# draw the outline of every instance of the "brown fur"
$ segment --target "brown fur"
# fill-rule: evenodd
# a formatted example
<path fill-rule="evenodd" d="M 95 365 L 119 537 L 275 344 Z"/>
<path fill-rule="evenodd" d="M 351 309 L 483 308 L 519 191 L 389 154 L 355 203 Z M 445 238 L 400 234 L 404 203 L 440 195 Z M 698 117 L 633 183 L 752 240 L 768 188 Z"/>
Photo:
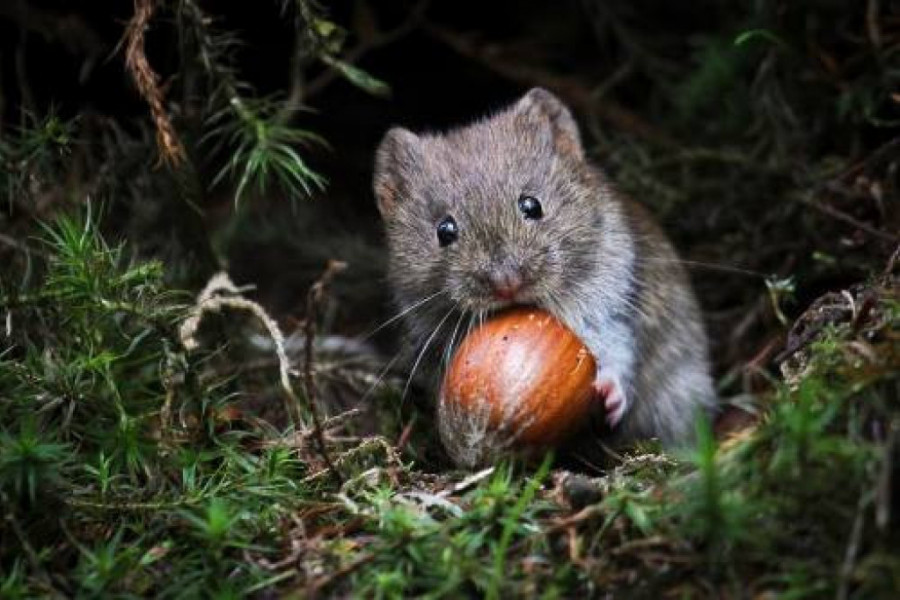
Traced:
<path fill-rule="evenodd" d="M 698 306 L 674 250 L 651 218 L 641 207 L 620 197 L 601 172 L 586 162 L 576 123 L 566 107 L 549 92 L 535 88 L 509 108 L 473 124 L 443 133 L 415 134 L 399 127 L 388 131 L 376 154 L 374 190 L 385 222 L 390 253 L 390 280 L 398 306 L 405 310 L 426 298 L 435 297 L 407 313 L 407 322 L 416 351 L 429 339 L 432 348 L 445 349 L 460 337 L 454 334 L 454 324 L 471 325 L 472 317 L 499 308 L 490 285 L 492 272 L 515 272 L 526 285 L 517 302 L 539 305 L 560 317 L 585 341 L 600 362 L 600 375 L 607 371 L 622 387 L 630 407 L 614 433 L 619 441 L 655 436 L 672 445 L 689 440 L 695 411 L 713 403 L 705 338 Z M 438 245 L 436 224 L 451 214 L 459 226 L 459 240 L 445 248 Z M 523 219 L 516 205 L 522 193 L 539 198 L 545 216 L 536 222 Z"/>

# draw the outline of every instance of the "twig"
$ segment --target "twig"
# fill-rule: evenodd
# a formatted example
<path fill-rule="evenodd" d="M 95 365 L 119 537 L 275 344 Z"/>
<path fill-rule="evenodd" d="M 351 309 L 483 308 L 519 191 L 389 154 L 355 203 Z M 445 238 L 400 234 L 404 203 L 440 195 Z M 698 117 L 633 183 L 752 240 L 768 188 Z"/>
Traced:
<path fill-rule="evenodd" d="M 430 0 L 421 0 L 412 10 L 405 20 L 397 27 L 385 32 L 378 32 L 363 40 L 353 48 L 347 51 L 342 58 L 343 62 L 351 65 L 356 63 L 373 50 L 394 43 L 411 32 L 422 23 L 426 10 L 430 4 Z M 306 96 L 310 97 L 320 92 L 334 81 L 338 77 L 338 73 L 334 68 L 324 71 L 309 83 L 306 89 Z"/>
<path fill-rule="evenodd" d="M 17 520 L 13 511 L 13 505 L 8 495 L 0 488 L 0 504 L 7 508 L 4 512 L 4 518 L 7 522 L 15 535 L 19 540 L 21 547 L 33 570 L 38 577 L 50 590 L 54 590 L 50 577 L 43 567 L 37 554 Z"/>
<path fill-rule="evenodd" d="M 897 443 L 898 433 L 900 429 L 900 421 L 894 420 L 888 426 L 888 436 L 883 445 L 883 454 L 881 470 L 878 481 L 876 492 L 875 523 L 878 530 L 883 533 L 888 532 L 891 519 L 892 491 L 892 483 L 894 468 L 893 459 Z"/>
<path fill-rule="evenodd" d="M 416 421 L 413 417 L 404 427 L 395 445 L 398 452 L 403 450 L 408 443 L 412 433 L 414 425 Z"/>
<path fill-rule="evenodd" d="M 867 492 L 865 490 L 860 497 L 857 506 L 856 514 L 853 523 L 844 558 L 840 571 L 840 581 L 836 597 L 839 600 L 844 600 L 848 597 L 849 591 L 850 581 L 860 546 L 863 530 L 865 510 L 870 500 Z"/>
<path fill-rule="evenodd" d="M 437 493 L 437 497 L 444 498 L 451 496 L 449 495 L 457 494 L 474 486 L 481 481 L 492 475 L 496 468 L 492 466 L 484 469 L 471 475 L 456 483 L 450 487 Z"/>
<path fill-rule="evenodd" d="M 305 337 L 304 376 L 304 387 L 306 397 L 313 422 L 315 440 L 319 448 L 320 453 L 328 468 L 340 485 L 344 480 L 328 455 L 318 411 L 313 371 L 314 355 L 314 344 L 319 305 L 324 298 L 327 287 L 335 276 L 346 268 L 346 263 L 334 260 L 330 260 L 320 278 L 311 286 L 307 295 L 306 314 L 304 325 Z"/>
<path fill-rule="evenodd" d="M 900 147 L 900 136 L 895 136 L 870 153 L 862 160 L 843 171 L 831 180 L 832 183 L 847 179 L 862 172 L 868 172 L 885 159 L 891 159 L 897 157 L 897 152 Z"/>
<path fill-rule="evenodd" d="M 364 555 L 349 563 L 311 582 L 306 586 L 305 591 L 306 597 L 318 597 L 322 589 L 333 582 L 346 576 L 368 563 L 372 562 L 379 554 L 374 553 L 370 553 Z M 398 547 L 400 543 L 396 543 L 392 546 Z"/>
<path fill-rule="evenodd" d="M 125 55 L 126 65 L 131 74 L 140 93 L 149 105 L 156 130 L 157 142 L 162 160 L 177 166 L 185 159 L 186 154 L 169 117 L 164 107 L 164 97 L 159 85 L 159 78 L 150 65 L 144 50 L 145 33 L 156 7 L 156 0 L 134 0 L 135 12 L 126 29 L 124 40 L 127 46 Z"/>
<path fill-rule="evenodd" d="M 845 222 L 880 239 L 895 243 L 900 239 L 900 237 L 888 233 L 875 228 L 825 203 L 814 202 L 811 198 L 801 197 L 799 202 L 835 219 Z"/>
<path fill-rule="evenodd" d="M 308 48 L 311 44 L 309 31 L 315 26 L 311 21 L 308 6 L 303 2 L 298 2 L 295 18 L 295 27 L 294 44 L 290 61 L 289 74 L 290 85 L 288 95 L 275 116 L 274 121 L 281 124 L 286 124 L 298 109 L 302 108 L 305 92 L 305 75 L 309 60 Z"/>
<path fill-rule="evenodd" d="M 385 457 L 388 463 L 393 463 L 402 467 L 402 462 L 389 442 L 383 438 L 377 436 L 364 440 L 357 446 L 346 451 L 338 456 L 334 464 L 341 465 L 356 457 L 364 454 L 375 448 L 382 448 L 385 452 Z M 301 481 L 302 484 L 308 484 L 319 480 L 328 472 L 327 468 L 304 477 Z"/>
<path fill-rule="evenodd" d="M 194 29 L 194 33 L 198 41 L 197 51 L 199 63 L 209 76 L 214 79 L 218 79 L 222 87 L 228 104 L 240 118 L 246 119 L 248 109 L 238 91 L 234 75 L 230 70 L 220 65 L 213 50 L 215 45 L 210 34 L 210 25 L 213 21 L 200 7 L 194 0 L 183 0 L 183 11 L 189 20 Z"/>
<path fill-rule="evenodd" d="M 48 258 L 49 255 L 44 251 L 33 248 L 11 236 L 0 233 L 0 243 L 28 254 L 33 254 L 42 258 Z"/>
<path fill-rule="evenodd" d="M 451 30 L 434 24 L 426 23 L 422 28 L 435 39 L 445 44 L 464 57 L 477 61 L 487 68 L 512 81 L 526 85 L 541 85 L 559 94 L 569 103 L 581 111 L 588 114 L 593 113 L 623 129 L 649 140 L 669 146 L 674 144 L 673 140 L 663 132 L 655 128 L 637 114 L 610 100 L 599 101 L 590 89 L 578 78 L 555 73 L 533 66 L 533 62 L 524 61 L 519 58 L 507 58 L 497 51 L 496 44 L 489 47 L 481 45 L 467 37 Z"/>
<path fill-rule="evenodd" d="M 891 276 L 895 268 L 900 262 L 900 243 L 896 248 L 888 261 L 882 276 L 886 279 Z"/>
<path fill-rule="evenodd" d="M 569 516 L 548 525 L 540 534 L 547 536 L 583 523 L 603 514 L 600 504 L 592 504 Z"/>
<path fill-rule="evenodd" d="M 866 10 L 866 27 L 869 40 L 873 47 L 880 48 L 881 44 L 881 33 L 878 20 L 880 9 L 878 0 L 868 0 Z"/>
<path fill-rule="evenodd" d="M 187 351 L 191 351 L 199 346 L 196 336 L 203 315 L 209 312 L 219 312 L 224 306 L 250 312 L 260 320 L 272 339 L 278 361 L 281 386 L 286 396 L 286 411 L 290 419 L 294 422 L 294 413 L 299 403 L 290 381 L 290 362 L 284 347 L 284 336 L 274 319 L 258 304 L 239 295 L 241 290 L 234 285 L 227 273 L 222 272 L 213 276 L 202 291 L 191 314 L 182 324 L 179 331 L 180 341 Z M 163 406 L 163 420 L 167 419 L 170 407 Z M 233 295 L 228 296 L 218 295 L 223 292 Z"/>
<path fill-rule="evenodd" d="M 129 511 L 136 512 L 148 512 L 157 513 L 163 510 L 170 510 L 187 506 L 194 506 L 205 500 L 201 497 L 188 497 L 180 500 L 164 501 L 97 501 L 88 499 L 68 498 L 64 500 L 67 505 L 81 509 L 92 509 L 100 511 L 119 512 Z"/>

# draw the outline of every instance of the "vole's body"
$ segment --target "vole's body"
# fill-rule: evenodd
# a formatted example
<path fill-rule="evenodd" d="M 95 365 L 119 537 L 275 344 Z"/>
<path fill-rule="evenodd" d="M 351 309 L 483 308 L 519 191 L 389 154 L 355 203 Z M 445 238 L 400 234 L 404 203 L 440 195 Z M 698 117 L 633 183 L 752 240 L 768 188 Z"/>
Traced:
<path fill-rule="evenodd" d="M 600 364 L 596 385 L 601 396 L 598 413 L 605 414 L 617 441 L 656 437 L 670 446 L 689 440 L 696 414 L 714 403 L 705 335 L 697 302 L 672 246 L 643 208 L 617 194 L 601 172 L 586 162 L 576 124 L 566 108 L 548 92 L 536 88 L 510 108 L 474 124 L 442 134 L 417 135 L 396 127 L 385 136 L 376 158 L 375 191 L 385 221 L 391 257 L 390 276 L 398 306 L 405 311 L 412 341 L 419 349 L 427 342 L 445 348 L 468 314 L 480 314 L 514 303 L 535 304 L 558 316 L 586 343 Z"/>

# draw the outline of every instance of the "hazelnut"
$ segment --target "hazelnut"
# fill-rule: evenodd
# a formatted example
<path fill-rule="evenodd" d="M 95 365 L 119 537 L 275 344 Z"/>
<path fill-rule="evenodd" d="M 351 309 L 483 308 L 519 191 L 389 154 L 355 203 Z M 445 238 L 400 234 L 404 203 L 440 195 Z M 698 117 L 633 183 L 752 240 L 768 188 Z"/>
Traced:
<path fill-rule="evenodd" d="M 454 460 L 465 466 L 474 466 L 509 448 L 545 448 L 558 444 L 586 422 L 594 392 L 592 386 L 596 371 L 595 359 L 576 335 L 551 314 L 535 308 L 518 308 L 501 313 L 481 326 L 466 337 L 453 357 L 443 381 L 439 402 L 438 424 L 444 443 Z"/>

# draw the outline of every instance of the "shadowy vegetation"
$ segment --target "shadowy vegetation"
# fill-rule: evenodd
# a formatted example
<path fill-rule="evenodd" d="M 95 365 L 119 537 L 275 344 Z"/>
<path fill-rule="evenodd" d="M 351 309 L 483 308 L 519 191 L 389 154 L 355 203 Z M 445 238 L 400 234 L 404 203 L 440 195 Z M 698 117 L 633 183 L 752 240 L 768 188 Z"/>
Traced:
<path fill-rule="evenodd" d="M 900 162 L 900 12 L 892 2 L 702 2 L 676 9 L 653 2 L 500 3 L 491 9 L 468 5 L 285 2 L 223 8 L 195 0 L 73 8 L 50 1 L 0 9 L 0 597 L 486 596 L 747 597 L 775 593 L 790 597 L 887 598 L 900 595 L 900 471 L 900 226 L 896 177 Z M 382 287 L 382 254 L 368 188 L 372 148 L 392 120 L 444 126 L 471 117 L 535 84 L 549 87 L 574 107 L 596 157 L 623 189 L 651 206 L 683 250 L 708 314 L 726 410 L 714 429 L 700 425 L 696 449 L 668 456 L 649 442 L 612 458 L 605 472 L 569 472 L 550 456 L 539 465 L 508 462 L 475 474 L 453 471 L 436 445 L 427 400 L 395 362 L 391 327 L 366 335 L 391 318 Z M 51 91 L 46 66 L 55 60 L 72 67 Z M 428 66 L 414 71 L 412 55 Z"/>

